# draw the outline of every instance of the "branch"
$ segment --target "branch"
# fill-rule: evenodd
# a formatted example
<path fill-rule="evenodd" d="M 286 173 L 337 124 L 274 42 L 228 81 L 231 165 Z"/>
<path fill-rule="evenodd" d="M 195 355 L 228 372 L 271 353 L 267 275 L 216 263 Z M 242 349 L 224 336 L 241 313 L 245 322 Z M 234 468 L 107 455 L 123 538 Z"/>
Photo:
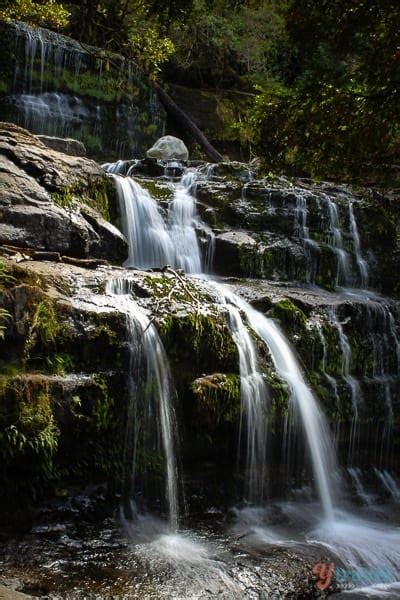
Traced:
<path fill-rule="evenodd" d="M 191 119 L 171 98 L 159 85 L 157 82 L 152 81 L 151 84 L 157 93 L 160 100 L 169 115 L 184 128 L 203 149 L 210 160 L 217 163 L 224 160 L 222 156 L 211 144 L 195 123 Z"/>

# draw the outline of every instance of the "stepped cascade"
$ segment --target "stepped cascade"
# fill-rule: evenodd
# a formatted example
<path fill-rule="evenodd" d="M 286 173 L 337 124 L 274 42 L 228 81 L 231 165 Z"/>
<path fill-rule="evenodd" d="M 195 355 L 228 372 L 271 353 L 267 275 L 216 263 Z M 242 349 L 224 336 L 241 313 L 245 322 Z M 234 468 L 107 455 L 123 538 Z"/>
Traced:
<path fill-rule="evenodd" d="M 243 496 L 255 506 L 263 506 L 267 497 L 269 452 L 268 437 L 269 389 L 260 370 L 259 344 L 264 344 L 271 357 L 277 373 L 287 386 L 294 418 L 300 422 L 314 476 L 315 484 L 322 510 L 322 519 L 307 536 L 310 541 L 327 545 L 336 552 L 342 553 L 353 567 L 364 564 L 378 569 L 377 554 L 370 553 L 364 546 L 369 539 L 381 549 L 381 562 L 395 581 L 399 575 L 396 561 L 395 536 L 371 522 L 354 519 L 350 512 L 343 512 L 341 494 L 333 495 L 334 488 L 345 486 L 340 477 L 348 475 L 358 498 L 366 506 L 373 504 L 373 496 L 365 491 L 361 467 L 356 466 L 362 442 L 361 417 L 365 402 L 360 377 L 373 381 L 381 391 L 387 416 L 382 431 L 377 426 L 374 436 L 381 436 L 380 449 L 376 448 L 374 459 L 377 465 L 390 461 L 391 449 L 390 423 L 393 415 L 391 381 L 398 373 L 398 340 L 393 309 L 384 298 L 366 289 L 368 281 L 368 265 L 362 254 L 360 239 L 352 200 L 347 207 L 348 232 L 342 233 L 338 205 L 324 192 L 317 201 L 327 224 L 323 225 L 326 247 L 334 255 L 336 265 L 333 280 L 337 291 L 329 294 L 323 311 L 318 314 L 315 328 L 317 344 L 321 349 L 321 371 L 339 412 L 343 393 L 347 396 L 350 411 L 347 450 L 340 460 L 349 465 L 347 473 L 339 474 L 339 466 L 336 462 L 334 447 L 339 446 L 342 434 L 338 420 L 334 437 L 284 334 L 273 321 L 256 310 L 222 283 L 214 283 L 209 277 L 206 283 L 221 305 L 226 307 L 229 327 L 238 352 L 241 392 L 241 420 L 240 437 L 245 437 L 244 447 L 246 482 Z M 143 230 L 153 239 L 144 241 L 128 261 L 130 266 L 140 267 L 152 265 L 161 268 L 168 263 L 191 274 L 200 274 L 201 257 L 195 230 L 207 229 L 196 214 L 194 194 L 213 177 L 214 169 L 197 172 L 188 172 L 174 188 L 173 196 L 164 214 L 155 200 L 135 181 L 128 176 L 114 175 L 127 235 L 136 245 Z M 311 238 L 307 222 L 308 214 L 307 193 L 299 192 L 294 207 L 294 233 L 304 250 L 306 260 L 305 283 L 315 283 L 320 267 L 321 243 Z M 348 321 L 339 315 L 340 302 L 355 302 L 366 322 L 372 358 L 356 374 L 351 342 L 344 329 Z M 398 498 L 396 482 L 389 472 L 375 467 L 376 476 L 395 502 Z M 335 370 L 331 371 L 332 347 L 326 338 L 328 329 L 336 340 Z M 129 214 L 128 204 L 137 211 L 129 227 L 125 220 Z M 105 166 L 111 173 L 126 168 L 122 164 Z M 136 235 L 128 230 L 137 223 L 142 224 Z M 249 183 L 242 194 L 241 203 L 246 202 Z M 352 541 L 344 542 L 345 531 L 353 537 Z M 367 575 L 361 582 L 366 585 L 369 581 Z M 262 528 L 262 521 L 251 521 Z M 156 255 L 152 254 L 154 248 L 161 248 Z M 290 425 L 285 435 L 291 436 Z M 144 207 L 142 203 L 143 194 L 146 199 Z M 295 503 L 289 511 L 296 511 Z M 256 335 L 258 343 L 251 338 Z M 241 518 L 247 519 L 245 511 Z"/>
<path fill-rule="evenodd" d="M 400 586 L 399 555 L 398 403 L 400 380 L 399 306 L 389 273 L 398 258 L 385 267 L 386 255 L 369 222 L 379 217 L 388 232 L 387 243 L 394 240 L 390 199 L 354 193 L 344 186 L 259 175 L 244 164 L 119 159 L 99 166 L 94 161 L 53 150 L 17 126 L 1 126 L 0 151 L 5 156 L 1 178 L 20 181 L 14 197 L 7 196 L 3 209 L 0 319 L 6 310 L 2 364 L 0 421 L 6 433 L 31 460 L 16 462 L 13 455 L 1 465 L 6 494 L 13 495 L 17 472 L 23 490 L 54 486 L 56 496 L 22 543 L 40 558 L 25 557 L 27 567 L 37 574 L 34 564 L 47 564 L 54 589 L 62 579 L 67 590 L 93 589 L 91 571 L 101 581 L 105 564 L 113 593 L 176 597 L 205 595 L 235 597 L 302 595 L 313 597 L 317 576 L 335 570 L 334 592 L 345 574 L 359 594 L 378 593 L 380 584 L 391 594 Z M 0 557 L 7 573 L 12 573 L 13 555 L 21 543 L 12 539 Z M 82 495 L 62 488 L 89 483 Z M 26 244 L 17 252 L 11 244 L 17 234 Z M 40 175 L 32 178 L 32 163 Z"/>

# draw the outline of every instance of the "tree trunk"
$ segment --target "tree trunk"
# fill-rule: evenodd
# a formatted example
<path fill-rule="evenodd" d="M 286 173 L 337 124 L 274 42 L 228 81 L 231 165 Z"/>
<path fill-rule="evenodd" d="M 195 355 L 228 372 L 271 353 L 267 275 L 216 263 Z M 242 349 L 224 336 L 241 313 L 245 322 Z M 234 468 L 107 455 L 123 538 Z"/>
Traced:
<path fill-rule="evenodd" d="M 152 86 L 156 91 L 161 102 L 169 115 L 184 128 L 203 149 L 208 158 L 213 162 L 221 162 L 224 160 L 222 156 L 210 143 L 195 123 L 190 118 L 170 97 L 156 82 L 152 82 Z"/>

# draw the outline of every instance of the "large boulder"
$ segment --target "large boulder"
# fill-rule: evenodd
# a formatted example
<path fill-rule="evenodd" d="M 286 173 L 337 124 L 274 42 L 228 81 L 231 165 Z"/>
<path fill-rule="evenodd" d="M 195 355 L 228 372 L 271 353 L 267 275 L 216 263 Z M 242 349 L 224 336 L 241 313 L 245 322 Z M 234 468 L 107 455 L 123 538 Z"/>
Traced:
<path fill-rule="evenodd" d="M 173 136 L 168 135 L 160 138 L 157 141 L 146 153 L 149 158 L 153 158 L 161 160 L 170 160 L 175 159 L 187 161 L 189 156 L 188 149 L 182 140 Z"/>
<path fill-rule="evenodd" d="M 12 124 L 0 123 L 0 243 L 41 251 L 51 251 L 79 258 L 103 258 L 120 264 L 127 256 L 127 244 L 119 230 L 106 220 L 108 213 L 108 193 L 114 190 L 112 181 L 94 161 L 78 156 L 71 156 L 49 148 L 42 143 L 38 137 Z"/>

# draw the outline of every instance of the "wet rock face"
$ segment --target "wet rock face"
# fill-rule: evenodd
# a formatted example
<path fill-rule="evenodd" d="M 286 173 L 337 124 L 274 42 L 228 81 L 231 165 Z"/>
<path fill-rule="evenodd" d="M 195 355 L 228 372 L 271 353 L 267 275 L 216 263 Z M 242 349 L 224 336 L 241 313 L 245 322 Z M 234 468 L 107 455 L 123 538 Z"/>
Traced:
<path fill-rule="evenodd" d="M 183 415 L 186 431 L 184 454 L 195 459 L 200 455 L 214 456 L 224 446 L 227 457 L 232 453 L 231 445 L 235 444 L 240 407 L 237 348 L 232 339 L 224 310 L 215 303 L 202 283 L 170 274 L 150 273 L 103 266 L 93 271 L 65 263 L 26 261 L 19 265 L 14 260 L 0 259 L 0 331 L 4 336 L 0 341 L 0 429 L 6 436 L 0 437 L 0 477 L 4 484 L 0 501 L 6 521 L 15 495 L 19 494 L 21 510 L 27 510 L 23 502 L 34 494 L 38 498 L 54 489 L 55 481 L 58 486 L 107 480 L 110 492 L 121 489 L 123 481 L 123 451 L 127 413 L 132 391 L 130 387 L 132 363 L 131 345 L 124 306 L 118 298 L 104 293 L 108 280 L 127 277 L 132 298 L 153 318 L 167 352 L 177 393 L 178 412 Z M 19 447 L 20 436 L 25 442 Z M 3 311 L 8 311 L 3 321 Z"/>
<path fill-rule="evenodd" d="M 74 138 L 84 143 L 89 155 L 99 160 L 115 160 L 122 157 L 129 158 L 142 155 L 152 142 L 164 131 L 165 113 L 141 70 L 134 63 L 119 55 L 85 45 L 84 47 L 76 40 L 43 28 L 31 27 L 24 23 L 1 21 L 0 26 L 0 84 L 0 114 L 2 119 L 17 123 L 35 133 L 63 138 Z M 49 141 L 55 149 L 68 153 L 82 153 L 82 148 L 72 144 L 62 148 Z"/>
<path fill-rule="evenodd" d="M 216 231 L 215 268 L 219 274 L 256 277 L 313 284 L 332 290 L 339 286 L 359 288 L 365 283 L 365 266 L 368 273 L 368 287 L 389 294 L 398 294 L 398 281 L 390 275 L 399 269 L 400 250 L 398 233 L 400 218 L 398 193 L 394 191 L 385 194 L 370 190 L 351 190 L 348 186 L 344 186 L 271 176 L 256 178 L 245 164 L 230 162 L 204 168 L 196 186 L 196 195 L 202 217 Z"/>
<path fill-rule="evenodd" d="M 112 183 L 96 163 L 81 156 L 70 156 L 47 147 L 37 137 L 14 125 L 0 123 L 0 208 L 1 212 L 0 243 L 40 250 L 53 251 L 80 258 L 94 257 L 107 259 L 113 262 L 122 262 L 127 254 L 126 243 L 121 233 L 101 216 L 108 213 L 108 192 Z"/>

